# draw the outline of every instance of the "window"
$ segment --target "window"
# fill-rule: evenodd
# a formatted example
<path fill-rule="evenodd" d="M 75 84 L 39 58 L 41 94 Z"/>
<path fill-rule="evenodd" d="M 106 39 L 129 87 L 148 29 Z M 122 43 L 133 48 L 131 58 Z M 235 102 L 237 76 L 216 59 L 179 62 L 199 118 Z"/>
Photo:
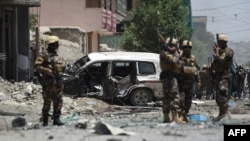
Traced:
<path fill-rule="evenodd" d="M 86 0 L 86 8 L 101 8 L 101 0 Z"/>
<path fill-rule="evenodd" d="M 91 73 L 98 73 L 99 70 L 101 66 L 101 62 L 96 62 L 98 63 L 91 64 L 88 68 L 88 69 L 90 72 Z"/>
<path fill-rule="evenodd" d="M 117 6 L 117 11 L 118 13 L 126 15 L 127 11 L 127 0 L 118 0 L 117 3 L 118 1 Z"/>
<path fill-rule="evenodd" d="M 131 73 L 132 72 L 132 68 L 134 63 L 132 62 L 126 61 L 122 62 L 124 61 L 119 61 L 115 62 L 114 60 L 113 64 L 113 68 L 112 73 L 113 71 L 112 75 L 115 76 L 119 76 L 124 77 Z"/>
<path fill-rule="evenodd" d="M 141 75 L 146 74 L 154 74 L 155 72 L 155 68 L 153 63 L 149 62 L 139 62 L 138 64 L 139 70 L 139 74 L 143 74 Z"/>

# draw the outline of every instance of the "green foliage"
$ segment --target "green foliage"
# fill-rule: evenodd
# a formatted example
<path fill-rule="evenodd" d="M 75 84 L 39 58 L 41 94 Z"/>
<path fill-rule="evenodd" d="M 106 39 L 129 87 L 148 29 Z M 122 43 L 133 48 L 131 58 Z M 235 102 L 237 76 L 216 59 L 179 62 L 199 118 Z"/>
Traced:
<path fill-rule="evenodd" d="M 34 31 L 36 27 L 38 22 L 37 17 L 37 15 L 32 13 L 29 15 L 29 29 L 33 31 Z"/>
<path fill-rule="evenodd" d="M 159 30 L 164 37 L 168 37 L 172 36 L 177 37 L 180 39 L 183 38 L 188 39 L 191 31 L 192 30 L 188 28 L 186 19 L 187 15 L 188 6 L 183 4 L 183 0 L 140 0 L 140 1 L 137 7 L 129 13 L 130 20 L 130 24 L 125 26 L 122 40 L 120 44 L 122 49 L 132 51 L 155 52 L 159 52 L 159 42 L 157 34 L 155 28 Z"/>

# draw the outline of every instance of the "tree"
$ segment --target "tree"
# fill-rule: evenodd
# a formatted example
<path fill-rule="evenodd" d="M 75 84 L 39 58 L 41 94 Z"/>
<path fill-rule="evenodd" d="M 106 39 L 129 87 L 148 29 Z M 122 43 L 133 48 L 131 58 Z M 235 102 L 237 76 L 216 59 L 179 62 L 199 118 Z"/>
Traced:
<path fill-rule="evenodd" d="M 37 17 L 37 15 L 32 13 L 29 15 L 29 29 L 32 31 L 34 31 L 36 27 L 38 22 Z"/>
<path fill-rule="evenodd" d="M 121 43 L 121 48 L 125 50 L 133 51 L 154 52 L 159 52 L 159 44 L 158 37 L 156 33 L 155 28 L 159 30 L 164 37 L 176 36 L 180 39 L 189 39 L 189 37 L 191 30 L 188 25 L 186 18 L 188 15 L 188 5 L 184 4 L 183 0 L 140 0 L 140 1 L 136 8 L 132 10 L 129 14 L 130 20 L 129 24 L 125 25 L 124 30 L 123 37 Z"/>

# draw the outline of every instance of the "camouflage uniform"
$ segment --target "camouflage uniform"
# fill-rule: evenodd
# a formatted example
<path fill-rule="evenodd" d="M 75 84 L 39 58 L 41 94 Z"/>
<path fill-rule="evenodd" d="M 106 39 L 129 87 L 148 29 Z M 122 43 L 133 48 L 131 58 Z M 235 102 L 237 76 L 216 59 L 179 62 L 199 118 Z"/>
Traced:
<path fill-rule="evenodd" d="M 59 118 L 61 114 L 61 110 L 63 103 L 62 97 L 63 83 L 61 76 L 64 70 L 64 66 L 62 62 L 59 58 L 56 52 L 51 52 L 47 50 L 46 50 L 42 52 L 41 52 L 37 58 L 35 62 L 35 68 L 41 75 L 40 83 L 41 83 L 43 91 L 42 93 L 44 102 L 43 104 L 42 113 L 43 118 L 44 122 L 43 126 L 47 126 L 48 122 L 49 113 L 51 105 L 51 102 L 53 102 L 53 111 L 54 125 L 60 125 L 63 123 L 60 123 Z"/>
<path fill-rule="evenodd" d="M 204 65 L 202 69 L 202 70 L 199 71 L 199 73 L 201 84 L 199 91 L 200 95 L 199 99 L 200 97 L 200 99 L 205 96 L 207 100 L 209 100 L 211 96 L 211 93 L 213 92 L 210 91 L 212 83 L 211 75 L 207 67 L 207 66 Z"/>
<path fill-rule="evenodd" d="M 165 123 L 167 122 L 171 122 L 169 115 L 171 111 L 173 121 L 180 122 L 178 119 L 178 112 L 180 111 L 179 107 L 180 101 L 180 97 L 178 88 L 177 75 L 180 73 L 181 69 L 181 63 L 179 60 L 179 55 L 176 51 L 161 51 L 160 54 L 160 66 L 162 71 L 161 74 L 160 78 L 162 82 L 164 98 L 163 101 L 163 112 L 164 118 L 163 122 Z M 176 43 L 177 45 L 177 40 Z M 174 48 L 176 47 L 171 47 Z"/>
<path fill-rule="evenodd" d="M 215 51 L 214 60 L 212 63 L 212 68 L 214 69 L 215 73 L 216 93 L 216 102 L 219 107 L 219 113 L 218 117 L 215 118 L 214 121 L 218 121 L 222 119 L 227 115 L 229 114 L 228 107 L 228 100 L 229 82 L 232 75 L 231 72 L 231 67 L 233 63 L 233 59 L 234 51 L 226 45 L 227 41 L 227 36 L 223 34 L 220 34 L 218 39 L 219 47 L 215 47 L 214 49 Z M 220 45 L 220 44 L 224 44 L 225 45 Z"/>
<path fill-rule="evenodd" d="M 247 76 L 247 83 L 249 91 L 250 93 L 250 71 L 248 69 Z M 249 97 L 250 99 L 250 94 Z"/>
<path fill-rule="evenodd" d="M 237 68 L 236 72 L 237 84 L 237 95 L 239 99 L 241 98 L 241 94 L 242 94 L 244 86 L 244 82 L 246 75 L 245 69 L 244 69 L 242 65 L 239 65 Z"/>
<path fill-rule="evenodd" d="M 181 112 L 180 110 L 179 116 L 186 122 L 188 122 L 187 114 L 189 113 L 189 110 L 191 106 L 193 94 L 194 94 L 194 84 L 196 84 L 200 83 L 200 80 L 198 71 L 198 67 L 195 56 L 190 53 L 191 51 L 192 45 L 191 41 L 185 40 L 184 39 L 182 47 L 183 53 L 180 58 L 182 60 L 183 64 L 183 71 L 179 74 L 178 79 L 180 95 L 180 106 Z"/>

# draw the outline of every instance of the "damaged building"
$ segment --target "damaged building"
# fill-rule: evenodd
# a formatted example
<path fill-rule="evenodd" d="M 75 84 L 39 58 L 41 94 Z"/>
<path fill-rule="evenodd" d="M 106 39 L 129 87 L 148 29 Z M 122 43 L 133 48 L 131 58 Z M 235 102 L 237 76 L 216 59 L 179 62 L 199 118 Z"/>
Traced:
<path fill-rule="evenodd" d="M 33 71 L 31 66 L 33 65 L 32 57 L 29 42 L 29 7 L 40 7 L 40 0 L 0 0 L 0 53 L 5 56 L 5 59 L 2 59 L 0 63 L 0 76 L 7 80 L 11 80 L 20 81 L 29 79 L 32 75 Z"/>

